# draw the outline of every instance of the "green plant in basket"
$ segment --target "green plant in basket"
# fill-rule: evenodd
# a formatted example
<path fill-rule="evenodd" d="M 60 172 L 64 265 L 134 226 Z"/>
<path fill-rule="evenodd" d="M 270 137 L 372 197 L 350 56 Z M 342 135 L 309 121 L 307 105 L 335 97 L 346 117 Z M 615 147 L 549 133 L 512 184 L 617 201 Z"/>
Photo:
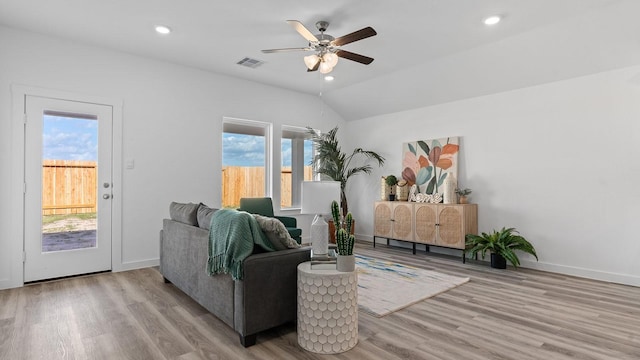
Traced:
<path fill-rule="evenodd" d="M 507 260 L 516 268 L 521 264 L 515 251 L 518 250 L 533 255 L 538 260 L 537 254 L 533 245 L 517 232 L 515 228 L 507 228 L 503 227 L 500 231 L 493 230 L 491 234 L 482 233 L 482 235 L 466 234 L 466 252 L 470 258 L 474 258 L 479 253 L 484 260 L 487 252 L 500 256 Z"/>
<path fill-rule="evenodd" d="M 389 186 L 393 186 L 397 184 L 398 182 L 397 177 L 394 175 L 387 175 L 389 176 L 385 177 L 385 183 Z"/>

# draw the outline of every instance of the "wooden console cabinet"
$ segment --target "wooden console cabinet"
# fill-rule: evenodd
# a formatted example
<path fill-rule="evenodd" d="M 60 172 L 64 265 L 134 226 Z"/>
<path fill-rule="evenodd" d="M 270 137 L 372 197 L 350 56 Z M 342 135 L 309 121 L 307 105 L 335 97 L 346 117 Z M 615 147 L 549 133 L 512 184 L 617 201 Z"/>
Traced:
<path fill-rule="evenodd" d="M 477 218 L 477 204 L 437 204 L 405 202 L 379 201 L 374 203 L 374 227 L 373 246 L 375 247 L 376 237 L 387 238 L 387 245 L 390 239 L 409 242 L 413 243 L 413 253 L 416 253 L 416 243 L 427 245 L 427 251 L 429 251 L 429 246 L 433 246 L 459 249 L 463 251 L 463 261 L 464 263 L 465 236 L 470 233 L 477 234 L 478 223 Z"/>

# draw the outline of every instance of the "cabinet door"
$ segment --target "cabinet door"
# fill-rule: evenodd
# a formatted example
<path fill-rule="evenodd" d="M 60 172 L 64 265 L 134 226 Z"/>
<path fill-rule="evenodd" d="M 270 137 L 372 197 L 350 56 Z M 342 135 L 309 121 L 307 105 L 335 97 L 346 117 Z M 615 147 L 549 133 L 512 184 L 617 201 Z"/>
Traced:
<path fill-rule="evenodd" d="M 436 223 L 437 214 L 436 212 L 437 206 L 425 204 L 415 204 L 414 233 L 415 234 L 414 239 L 416 242 L 430 244 L 436 244 Z"/>
<path fill-rule="evenodd" d="M 464 226 L 463 207 L 461 206 L 449 205 L 451 206 L 439 206 L 438 217 L 438 236 L 436 241 L 436 245 L 462 249 L 465 247 L 465 237 Z"/>
<path fill-rule="evenodd" d="M 413 239 L 412 228 L 413 208 L 411 204 L 405 203 L 397 203 L 393 205 L 393 214 L 392 218 L 393 224 L 392 229 L 392 238 L 400 240 L 405 240 L 412 241 Z"/>
<path fill-rule="evenodd" d="M 374 236 L 378 236 L 388 238 L 392 237 L 392 207 L 390 203 L 386 202 L 376 202 L 374 206 Z"/>

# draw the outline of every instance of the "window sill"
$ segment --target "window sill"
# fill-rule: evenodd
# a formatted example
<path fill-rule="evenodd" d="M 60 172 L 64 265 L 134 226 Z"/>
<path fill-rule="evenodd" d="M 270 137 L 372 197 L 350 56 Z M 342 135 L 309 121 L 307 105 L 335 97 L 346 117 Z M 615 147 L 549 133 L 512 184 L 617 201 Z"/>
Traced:
<path fill-rule="evenodd" d="M 285 214 L 290 214 L 294 213 L 296 214 L 300 214 L 301 208 L 297 207 L 292 207 L 290 208 L 281 208 L 280 211 L 281 213 Z"/>

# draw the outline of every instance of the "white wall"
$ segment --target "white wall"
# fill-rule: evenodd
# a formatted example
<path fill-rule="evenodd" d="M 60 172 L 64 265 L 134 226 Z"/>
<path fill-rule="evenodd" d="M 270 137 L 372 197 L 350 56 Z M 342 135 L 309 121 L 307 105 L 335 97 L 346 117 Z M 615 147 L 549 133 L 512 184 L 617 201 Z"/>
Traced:
<path fill-rule="evenodd" d="M 456 102 L 348 122 L 347 129 L 353 136 L 350 145 L 377 151 L 388 159 L 386 165 L 370 176 L 358 178 L 349 185 L 350 206 L 356 218 L 358 239 L 371 239 L 373 226 L 373 202 L 378 199 L 380 176 L 401 173 L 401 146 L 403 142 L 461 135 L 461 151 L 459 155 L 459 185 L 473 189 L 471 201 L 479 204 L 479 231 L 486 232 L 505 226 L 515 227 L 536 246 L 540 262 L 525 254 L 523 266 L 640 286 L 640 244 L 636 222 L 640 215 L 640 188 L 637 184 L 640 179 L 640 65 L 618 70 Z"/>
<path fill-rule="evenodd" d="M 163 219 L 168 216 L 168 206 L 171 201 L 203 202 L 211 206 L 219 206 L 221 201 L 221 121 L 224 116 L 272 122 L 274 126 L 274 143 L 279 145 L 281 125 L 310 126 L 324 130 L 345 122 L 326 105 L 321 117 L 319 98 L 185 67 L 8 28 L 0 26 L 0 172 L 0 253 L 0 288 L 21 286 L 22 279 L 22 239 L 15 236 L 21 224 L 11 223 L 11 215 L 15 210 L 9 201 L 18 190 L 11 185 L 20 174 L 11 173 L 13 160 L 21 155 L 21 149 L 12 149 L 12 127 L 20 124 L 12 116 L 11 86 L 16 84 L 123 100 L 123 137 L 115 141 L 122 149 L 123 159 L 135 159 L 135 169 L 123 170 L 122 190 L 122 233 L 113 235 L 122 239 L 122 263 L 113 263 L 114 269 L 121 270 L 158 264 L 158 235 Z M 274 175 L 274 200 L 279 201 L 279 179 L 277 171 Z M 310 216 L 299 216 L 301 228 L 309 227 Z M 281 162 L 278 152 L 274 152 L 274 164 Z"/>

